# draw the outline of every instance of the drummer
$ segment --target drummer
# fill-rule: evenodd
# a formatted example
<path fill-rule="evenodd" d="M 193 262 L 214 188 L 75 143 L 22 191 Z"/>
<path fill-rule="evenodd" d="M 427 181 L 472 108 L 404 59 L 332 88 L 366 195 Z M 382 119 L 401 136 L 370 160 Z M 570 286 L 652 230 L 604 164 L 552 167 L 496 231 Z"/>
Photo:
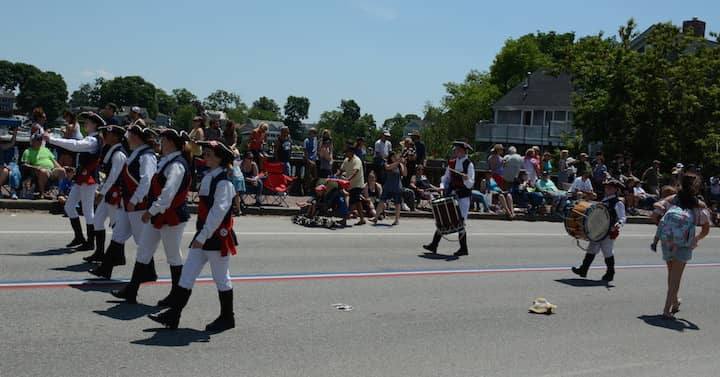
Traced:
<path fill-rule="evenodd" d="M 625 207 L 623 202 L 617 196 L 618 192 L 625 187 L 618 179 L 611 178 L 603 182 L 605 194 L 601 202 L 607 206 L 610 213 L 610 221 L 611 227 L 609 235 L 604 239 L 600 241 L 591 241 L 588 247 L 587 252 L 580 267 L 572 267 L 572 271 L 576 274 L 582 277 L 586 277 L 589 268 L 598 252 L 602 251 L 607 269 L 606 273 L 602 276 L 602 280 L 609 282 L 613 280 L 615 271 L 614 270 L 615 261 L 614 254 L 614 246 L 615 240 L 619 235 L 620 230 L 626 221 Z"/>
<path fill-rule="evenodd" d="M 467 224 L 468 213 L 470 206 L 470 201 L 471 191 L 474 186 L 475 181 L 474 176 L 475 170 L 472 161 L 467 157 L 467 153 L 473 150 L 466 142 L 460 141 L 456 141 L 452 143 L 455 155 L 455 158 L 449 160 L 445 173 L 441 179 L 440 189 L 443 190 L 445 196 L 455 195 L 458 199 L 460 211 L 464 224 Z M 460 248 L 453 256 L 468 256 L 467 235 L 464 227 L 459 233 Z M 435 254 L 442 235 L 436 229 L 432 242 L 427 245 L 423 245 L 423 248 Z"/>

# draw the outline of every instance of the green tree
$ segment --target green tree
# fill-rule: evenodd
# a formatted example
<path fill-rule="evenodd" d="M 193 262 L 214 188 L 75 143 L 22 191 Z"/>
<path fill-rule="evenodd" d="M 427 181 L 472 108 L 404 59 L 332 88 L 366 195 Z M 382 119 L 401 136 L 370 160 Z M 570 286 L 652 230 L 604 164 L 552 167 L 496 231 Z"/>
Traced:
<path fill-rule="evenodd" d="M 282 116 L 280 112 L 280 107 L 274 100 L 264 96 L 263 96 L 254 101 L 248 112 L 248 117 L 254 119 L 267 120 L 274 121 L 278 121 L 282 120 Z"/>
<path fill-rule="evenodd" d="M 146 108 L 150 117 L 153 118 L 157 115 L 158 111 L 157 91 L 154 85 L 148 82 L 139 76 L 128 76 L 124 77 L 118 77 L 105 81 L 100 88 L 100 104 L 103 105 L 107 103 L 112 102 L 120 106 L 130 106 L 135 105 Z"/>
<path fill-rule="evenodd" d="M 192 120 L 196 114 L 196 108 L 191 104 L 181 106 L 176 110 L 175 115 L 173 119 L 173 124 L 176 128 L 181 129 L 189 131 L 192 126 Z"/>
<path fill-rule="evenodd" d="M 22 111 L 29 112 L 35 107 L 42 106 L 46 114 L 49 121 L 53 121 L 65 111 L 68 94 L 66 83 L 61 75 L 53 72 L 40 72 L 31 76 L 24 80 L 17 98 L 17 104 Z"/>
<path fill-rule="evenodd" d="M 167 94 L 164 90 L 158 88 L 156 91 L 156 96 L 158 107 L 159 112 L 170 116 L 174 115 L 177 110 L 179 106 L 175 97 Z"/>
<path fill-rule="evenodd" d="M 303 137 L 302 122 L 303 120 L 308 118 L 310 102 L 307 97 L 303 97 L 289 96 L 284 107 L 284 113 L 285 115 L 284 124 L 289 127 L 293 139 L 299 140 Z"/>
<path fill-rule="evenodd" d="M 34 66 L 30 64 L 22 63 L 15 63 L 13 68 L 14 74 L 14 79 L 17 85 L 22 88 L 25 83 L 33 76 L 42 72 L 41 70 Z"/>
<path fill-rule="evenodd" d="M 15 65 L 11 62 L 4 60 L 0 60 L 0 87 L 8 91 L 14 91 L 17 86 L 17 82 L 15 78 Z"/>
<path fill-rule="evenodd" d="M 239 95 L 223 90 L 217 90 L 210 94 L 203 102 L 203 106 L 207 109 L 227 112 L 231 109 L 237 108 L 245 106 L 241 99 Z"/>
<path fill-rule="evenodd" d="M 496 85 L 492 83 L 488 73 L 473 70 L 466 77 L 465 81 L 461 83 L 446 83 L 445 88 L 447 93 L 442 102 L 442 106 L 445 110 L 440 120 L 440 126 L 445 128 L 449 138 L 464 140 L 472 143 L 475 136 L 475 127 L 480 121 L 493 119 L 492 104 L 501 97 L 501 92 Z"/>
<path fill-rule="evenodd" d="M 172 95 L 179 106 L 183 106 L 190 105 L 194 102 L 198 100 L 194 94 L 188 90 L 184 88 L 177 88 L 172 90 Z"/>
<path fill-rule="evenodd" d="M 70 97 L 69 105 L 72 107 L 87 106 L 94 106 L 98 107 L 101 106 L 100 101 L 100 89 L 105 81 L 105 79 L 100 77 L 96 79 L 94 83 L 83 83 L 77 90 L 73 91 Z"/>
<path fill-rule="evenodd" d="M 533 72 L 541 67 L 547 66 L 551 64 L 551 60 L 549 56 L 541 51 L 538 41 L 533 34 L 529 34 L 523 36 L 518 39 L 508 39 L 502 49 L 496 56 L 490 68 L 490 77 L 492 77 L 492 82 L 504 93 L 520 83 L 527 77 L 528 72 Z"/>

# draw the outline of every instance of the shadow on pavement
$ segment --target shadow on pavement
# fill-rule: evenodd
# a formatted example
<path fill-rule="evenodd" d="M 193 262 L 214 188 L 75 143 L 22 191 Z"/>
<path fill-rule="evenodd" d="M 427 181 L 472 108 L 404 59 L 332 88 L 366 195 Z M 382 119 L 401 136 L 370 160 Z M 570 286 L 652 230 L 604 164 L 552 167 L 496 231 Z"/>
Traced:
<path fill-rule="evenodd" d="M 206 343 L 210 341 L 210 335 L 208 332 L 185 328 L 175 329 L 176 330 L 161 328 L 144 329 L 143 332 L 154 334 L 149 338 L 133 341 L 130 343 L 135 344 L 153 346 L 178 347 L 190 345 L 192 343 Z"/>
<path fill-rule="evenodd" d="M 448 255 L 435 253 L 431 253 L 427 253 L 419 254 L 418 257 L 431 260 L 437 260 L 454 261 L 459 259 L 459 257 L 452 255 Z"/>
<path fill-rule="evenodd" d="M 49 269 L 51 270 L 58 271 L 79 272 L 86 272 L 95 267 L 96 266 L 90 263 L 80 263 L 78 264 L 72 265 L 64 267 L 58 267 Z"/>
<path fill-rule="evenodd" d="M 84 292 L 108 292 L 121 286 L 127 284 L 126 282 L 101 279 L 88 279 L 84 282 L 80 284 L 71 284 L 70 287 L 80 290 Z"/>
<path fill-rule="evenodd" d="M 557 279 L 554 281 L 575 287 L 601 287 L 612 288 L 615 286 L 608 282 L 601 280 L 595 280 L 585 279 L 572 278 L 568 279 Z"/>
<path fill-rule="evenodd" d="M 138 303 L 139 304 L 130 304 L 119 301 L 110 301 L 108 302 L 116 304 L 106 310 L 94 310 L 93 312 L 100 315 L 119 320 L 127 321 L 137 319 L 153 313 L 159 312 L 162 309 L 157 307 Z"/>
<path fill-rule="evenodd" d="M 50 249 L 42 251 L 38 251 L 29 253 L 26 255 L 35 256 L 52 256 L 68 254 L 72 254 L 76 252 L 76 250 L 75 249 L 67 248 L 53 248 L 55 249 Z"/>
<path fill-rule="evenodd" d="M 652 326 L 664 328 L 677 331 L 682 332 L 686 330 L 691 330 L 698 331 L 699 327 L 695 324 L 688 320 L 679 318 L 673 319 L 668 319 L 660 315 L 641 315 L 636 318 L 643 320 L 647 324 Z"/>

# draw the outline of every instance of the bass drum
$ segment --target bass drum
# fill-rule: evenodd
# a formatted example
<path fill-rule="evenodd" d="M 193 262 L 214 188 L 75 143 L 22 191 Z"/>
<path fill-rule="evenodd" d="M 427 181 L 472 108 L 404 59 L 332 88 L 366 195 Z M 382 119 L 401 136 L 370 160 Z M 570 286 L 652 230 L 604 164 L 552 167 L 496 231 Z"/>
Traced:
<path fill-rule="evenodd" d="M 455 233 L 464 229 L 463 217 L 461 216 L 458 202 L 456 198 L 451 196 L 452 197 L 443 197 L 431 201 L 431 205 L 432 211 L 436 224 L 437 231 L 441 234 L 444 235 Z"/>
<path fill-rule="evenodd" d="M 597 202 L 585 201 L 577 201 L 568 213 L 565 219 L 565 228 L 568 234 L 574 238 L 582 240 L 597 242 L 606 238 L 610 232 L 611 224 L 611 218 L 609 209 L 605 204 Z"/>

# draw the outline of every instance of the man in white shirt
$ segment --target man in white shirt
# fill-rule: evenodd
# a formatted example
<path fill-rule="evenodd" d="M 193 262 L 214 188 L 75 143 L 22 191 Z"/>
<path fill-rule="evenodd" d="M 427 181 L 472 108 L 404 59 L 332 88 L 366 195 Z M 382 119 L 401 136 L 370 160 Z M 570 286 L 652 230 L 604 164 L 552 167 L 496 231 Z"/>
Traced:
<path fill-rule="evenodd" d="M 569 190 L 570 197 L 574 199 L 584 199 L 591 200 L 596 198 L 597 196 L 593 189 L 592 184 L 590 177 L 591 171 L 584 171 L 581 177 L 576 178 Z"/>
<path fill-rule="evenodd" d="M 374 147 L 374 168 L 376 176 L 378 180 L 381 184 L 385 182 L 385 161 L 389 153 L 392 149 L 392 143 L 387 139 L 391 136 L 388 130 L 384 130 L 380 138 L 375 142 Z"/>

